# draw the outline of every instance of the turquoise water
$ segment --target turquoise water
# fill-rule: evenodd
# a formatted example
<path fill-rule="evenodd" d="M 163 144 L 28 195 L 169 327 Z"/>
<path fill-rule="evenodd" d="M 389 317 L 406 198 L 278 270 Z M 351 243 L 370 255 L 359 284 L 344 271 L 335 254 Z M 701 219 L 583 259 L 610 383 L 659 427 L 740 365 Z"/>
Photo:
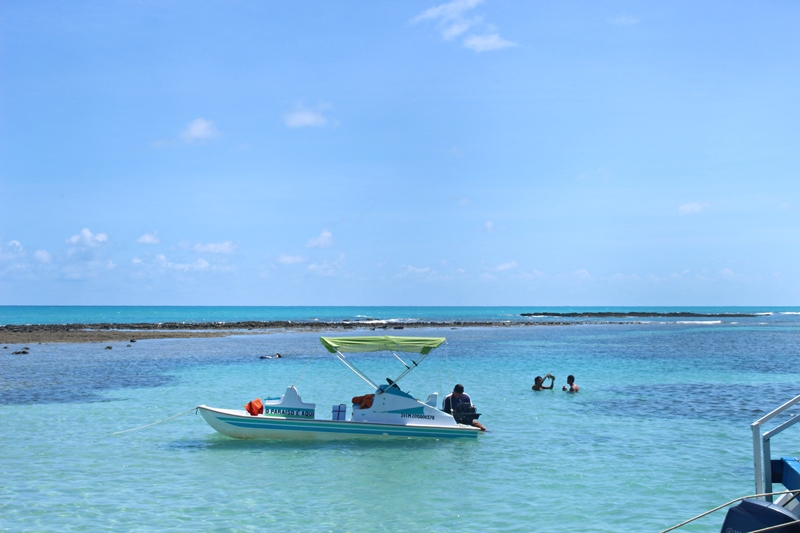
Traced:
<path fill-rule="evenodd" d="M 331 407 L 370 390 L 320 346 L 317 334 L 283 333 L 210 339 L 142 340 L 127 348 L 126 343 L 67 345 L 33 345 L 29 356 L 14 356 L 0 347 L 0 530 L 25 531 L 165 530 L 194 531 L 656 531 L 754 490 L 749 423 L 800 392 L 800 323 L 790 315 L 772 315 L 750 320 L 714 323 L 586 324 L 562 327 L 433 329 L 402 331 L 414 335 L 446 336 L 449 342 L 401 382 L 402 388 L 421 398 L 463 382 L 490 431 L 475 442 L 391 440 L 314 443 L 233 440 L 217 434 L 194 412 L 148 429 L 117 436 L 111 433 L 158 421 L 201 404 L 237 408 L 254 397 L 276 396 L 294 381 L 304 400 L 317 403 L 318 416 L 328 416 Z M 559 387 L 568 373 L 576 374 L 581 394 L 530 391 L 534 375 L 555 373 Z M 377 380 L 402 370 L 395 359 L 366 353 L 358 356 L 359 367 Z M 774 455 L 798 455 L 799 433 L 796 426 L 772 442 Z M 684 531 L 717 531 L 722 515 Z M 284 359 L 260 360 L 259 355 L 283 353 Z"/>
<path fill-rule="evenodd" d="M 225 306 L 208 307 L 204 306 L 0 306 L 0 324 L 25 324 L 179 322 L 194 323 L 201 322 L 274 321 L 280 320 L 307 321 L 332 321 L 373 319 L 399 322 L 428 321 L 450 321 L 454 320 L 499 322 L 504 321 L 527 322 L 540 320 L 535 317 L 520 317 L 521 313 L 557 312 L 561 313 L 582 312 L 614 312 L 647 311 L 664 313 L 678 311 L 691 311 L 697 313 L 757 313 L 774 318 L 790 318 L 800 313 L 800 307 L 696 307 L 688 308 L 666 307 L 601 307 L 517 306 L 495 307 L 408 307 L 388 306 L 384 307 L 354 306 L 331 307 Z"/>

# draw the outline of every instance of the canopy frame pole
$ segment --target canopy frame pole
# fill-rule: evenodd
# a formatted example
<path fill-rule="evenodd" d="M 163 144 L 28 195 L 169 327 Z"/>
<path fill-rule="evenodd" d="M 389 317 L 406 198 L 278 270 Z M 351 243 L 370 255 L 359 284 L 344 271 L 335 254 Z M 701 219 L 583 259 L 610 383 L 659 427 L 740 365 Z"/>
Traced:
<path fill-rule="evenodd" d="M 410 359 L 414 366 L 407 366 L 407 369 L 403 372 L 395 379 L 394 378 L 394 383 L 397 383 L 401 379 L 406 376 L 409 372 L 415 368 L 428 356 L 430 352 L 428 354 L 424 354 L 416 361 L 410 358 Z"/>
<path fill-rule="evenodd" d="M 346 358 L 341 352 L 337 350 L 335 357 L 340 361 L 349 369 L 369 385 L 374 389 L 372 390 L 378 390 L 379 387 L 361 371 L 352 364 Z"/>
<path fill-rule="evenodd" d="M 408 364 L 406 364 L 404 360 L 397 355 L 394 351 L 390 350 L 390 351 L 406 368 L 406 369 L 410 368 Z M 412 358 L 412 362 L 414 362 Z"/>

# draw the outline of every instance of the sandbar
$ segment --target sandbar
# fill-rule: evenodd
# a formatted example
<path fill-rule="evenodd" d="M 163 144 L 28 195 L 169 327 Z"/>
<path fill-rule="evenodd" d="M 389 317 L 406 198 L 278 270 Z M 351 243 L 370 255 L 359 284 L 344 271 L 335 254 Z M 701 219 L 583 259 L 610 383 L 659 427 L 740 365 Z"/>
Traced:
<path fill-rule="evenodd" d="M 148 323 L 56 324 L 6 325 L 0 327 L 0 345 L 43 343 L 83 343 L 175 338 L 207 338 L 234 335 L 263 334 L 294 331 L 301 332 L 348 331 L 374 331 L 392 335 L 397 330 L 427 328 L 501 327 L 556 325 L 574 325 L 574 322 L 467 322 L 463 321 L 443 322 L 430 321 L 396 324 L 341 321 L 334 322 L 249 321 L 229 323 L 216 322 L 196 323 Z"/>

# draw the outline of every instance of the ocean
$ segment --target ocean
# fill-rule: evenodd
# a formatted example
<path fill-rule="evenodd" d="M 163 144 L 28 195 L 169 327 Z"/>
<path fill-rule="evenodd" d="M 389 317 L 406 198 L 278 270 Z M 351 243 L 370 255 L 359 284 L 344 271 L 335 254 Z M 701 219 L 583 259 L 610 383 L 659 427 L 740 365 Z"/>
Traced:
<path fill-rule="evenodd" d="M 569 319 L 572 325 L 524 327 L 445 327 L 391 331 L 399 335 L 447 337 L 447 342 L 402 381 L 400 387 L 420 399 L 437 390 L 441 398 L 458 382 L 465 386 L 489 431 L 470 442 L 400 439 L 327 442 L 237 441 L 217 434 L 194 412 L 146 429 L 119 435 L 113 433 L 163 420 L 200 404 L 237 409 L 252 398 L 278 396 L 294 382 L 304 401 L 317 403 L 317 417 L 329 416 L 331 406 L 372 391 L 321 346 L 317 333 L 280 332 L 206 339 L 168 339 L 110 343 L 30 345 L 30 355 L 11 355 L 20 345 L 0 350 L 0 531 L 271 531 L 322 532 L 399 531 L 658 531 L 754 490 L 750 422 L 800 393 L 800 308 L 743 308 L 291 307 L 0 307 L 0 324 L 178 322 L 379 320 L 398 323 L 418 321 L 536 321 L 520 313 L 634 311 L 755 314 L 751 317 L 620 319 Z M 358 366 L 376 380 L 397 375 L 403 367 L 391 355 L 359 354 Z M 773 455 L 800 455 L 800 427 L 795 426 L 772 440 Z M 718 531 L 723 516 L 720 512 L 681 531 Z M 556 390 L 532 392 L 534 376 L 556 374 Z M 582 392 L 570 396 L 559 389 L 568 374 L 574 374 Z M 283 359 L 259 359 L 280 352 Z M 367 329 L 347 334 L 375 334 Z"/>
<path fill-rule="evenodd" d="M 129 323 L 183 322 L 188 323 L 262 321 L 290 321 L 307 322 L 311 321 L 378 320 L 400 323 L 419 321 L 452 321 L 527 322 L 541 320 L 542 316 L 524 317 L 523 313 L 537 315 L 547 312 L 568 313 L 601 313 L 648 312 L 667 313 L 681 311 L 709 314 L 728 313 L 758 314 L 769 318 L 773 322 L 779 319 L 791 320 L 793 315 L 800 315 L 800 307 L 694 307 L 690 308 L 668 307 L 570 307 L 548 306 L 543 307 L 487 306 L 464 307 L 450 306 L 407 307 L 403 306 L 372 307 L 339 306 L 319 307 L 302 306 L 290 307 L 266 306 L 24 306 L 0 306 L 0 324 Z"/>

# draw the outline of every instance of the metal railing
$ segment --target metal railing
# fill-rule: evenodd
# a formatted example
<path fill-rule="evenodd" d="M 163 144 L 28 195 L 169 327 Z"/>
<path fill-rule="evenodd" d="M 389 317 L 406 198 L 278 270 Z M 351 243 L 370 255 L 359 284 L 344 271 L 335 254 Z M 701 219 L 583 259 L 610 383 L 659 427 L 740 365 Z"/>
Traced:
<path fill-rule="evenodd" d="M 800 402 L 800 394 L 794 398 L 751 424 L 753 440 L 755 487 L 755 492 L 760 494 L 772 492 L 772 477 L 771 460 L 770 439 L 800 420 L 800 416 L 792 415 L 790 419 L 762 434 L 761 429 L 763 424 L 783 413 Z M 772 494 L 767 494 L 764 498 L 772 503 Z"/>
<path fill-rule="evenodd" d="M 738 498 L 717 507 L 660 532 L 666 533 L 682 527 L 699 519 L 745 499 L 756 498 L 762 498 L 772 503 L 774 495 L 780 495 L 783 506 L 800 495 L 800 490 L 796 489 L 777 492 L 772 491 L 771 453 L 770 446 L 770 439 L 800 420 L 800 416 L 792 414 L 790 419 L 767 431 L 762 434 L 761 429 L 766 422 L 782 414 L 792 407 L 800 403 L 800 394 L 794 398 L 751 424 L 751 428 L 753 436 L 753 442 L 756 494 Z M 760 529 L 752 533 L 770 532 L 795 523 L 798 521 Z"/>

